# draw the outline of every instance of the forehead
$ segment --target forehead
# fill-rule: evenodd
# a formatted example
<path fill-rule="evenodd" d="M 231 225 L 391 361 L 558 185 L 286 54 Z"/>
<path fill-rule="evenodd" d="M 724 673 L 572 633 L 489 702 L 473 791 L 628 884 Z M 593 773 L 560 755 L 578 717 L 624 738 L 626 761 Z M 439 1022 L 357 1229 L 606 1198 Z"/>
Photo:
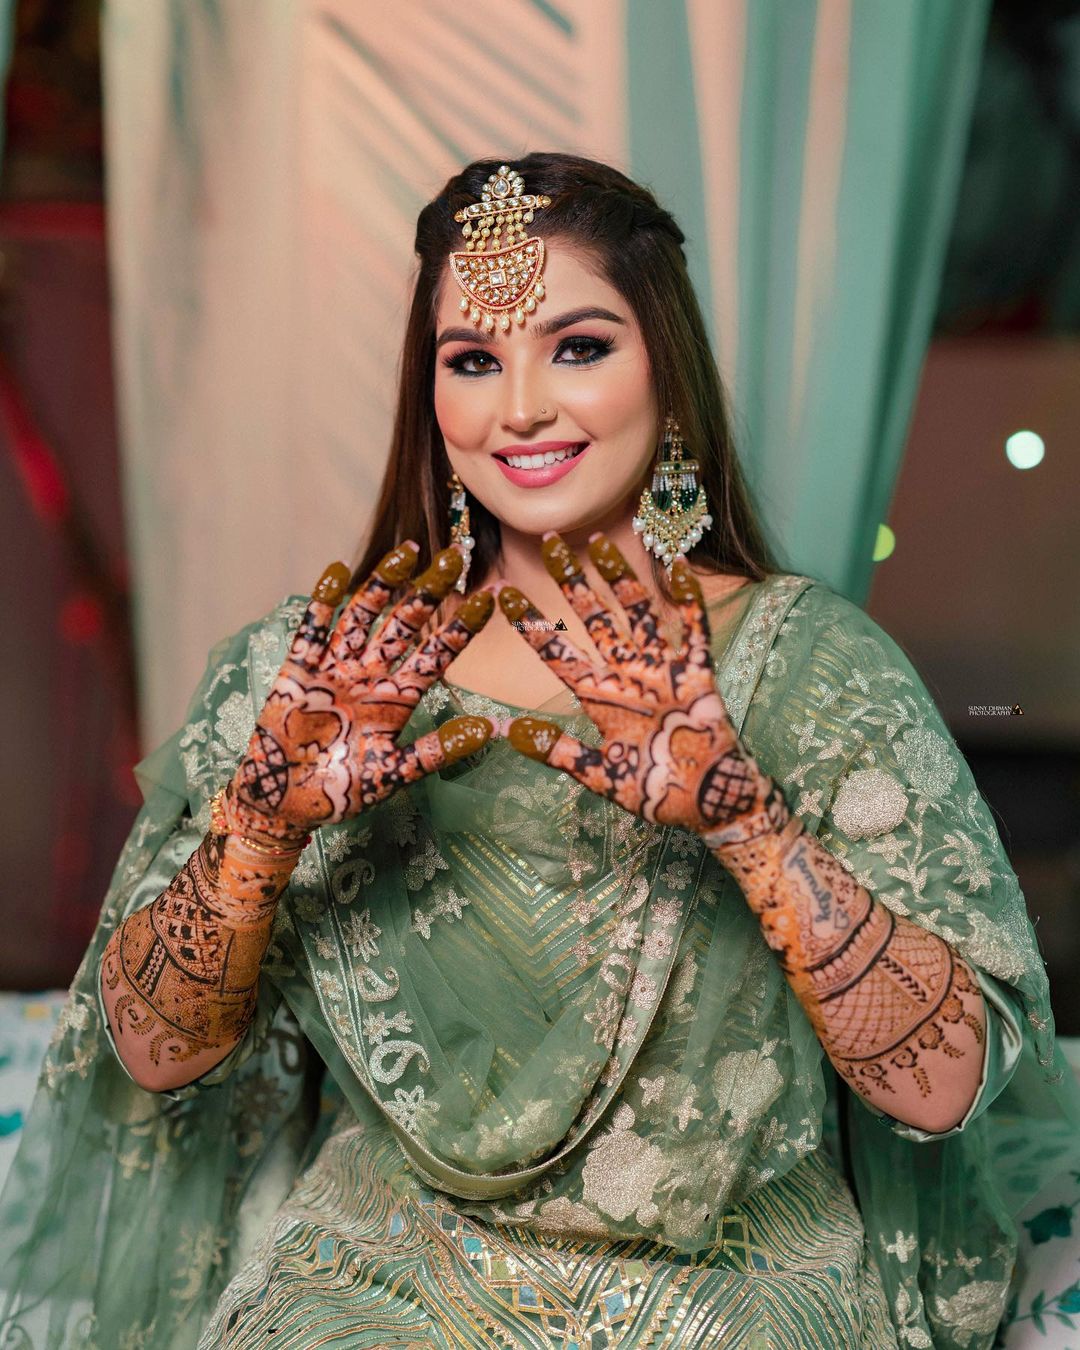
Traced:
<path fill-rule="evenodd" d="M 604 275 L 598 257 L 588 249 L 556 238 L 545 241 L 545 260 L 543 272 L 545 299 L 538 305 L 534 318 L 548 313 L 587 306 L 603 307 L 631 320 L 630 308 L 617 290 Z M 443 272 L 436 304 L 437 329 L 462 322 L 462 316 L 459 304 L 462 292 L 451 272 L 448 260 Z M 528 331 L 530 322 L 526 322 L 524 331 Z"/>

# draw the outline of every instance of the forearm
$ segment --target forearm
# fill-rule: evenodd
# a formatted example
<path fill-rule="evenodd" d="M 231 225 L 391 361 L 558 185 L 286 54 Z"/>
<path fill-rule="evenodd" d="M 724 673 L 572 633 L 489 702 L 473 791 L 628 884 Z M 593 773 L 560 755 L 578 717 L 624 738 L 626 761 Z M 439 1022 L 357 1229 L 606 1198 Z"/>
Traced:
<path fill-rule="evenodd" d="M 101 971 L 102 997 L 118 1054 L 137 1083 L 151 1092 L 183 1086 L 219 1064 L 244 1035 L 254 1013 L 260 964 L 267 946 L 277 902 L 288 881 L 298 853 L 274 857 L 233 836 L 207 835 L 166 891 L 152 903 L 129 916 L 114 933 L 103 955 Z"/>
<path fill-rule="evenodd" d="M 882 906 L 788 811 L 777 789 L 769 822 L 762 819 L 721 842 L 709 841 L 714 854 L 735 877 L 832 1063 L 851 1087 L 887 1114 L 927 1132 L 941 1132 L 958 1124 L 974 1101 L 980 1080 L 987 1016 L 980 988 L 968 964 L 940 938 Z"/>

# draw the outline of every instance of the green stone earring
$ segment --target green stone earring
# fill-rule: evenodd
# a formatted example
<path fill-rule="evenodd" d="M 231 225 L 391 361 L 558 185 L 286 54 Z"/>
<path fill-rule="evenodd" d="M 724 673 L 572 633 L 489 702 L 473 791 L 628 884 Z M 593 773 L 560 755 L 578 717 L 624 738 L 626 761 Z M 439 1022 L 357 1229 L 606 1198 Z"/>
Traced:
<path fill-rule="evenodd" d="M 643 545 L 665 564 L 669 575 L 675 558 L 694 546 L 713 522 L 708 512 L 705 490 L 696 480 L 700 465 L 694 459 L 683 459 L 683 445 L 679 425 L 673 416 L 665 418 L 663 441 L 654 468 L 651 488 L 643 491 L 632 527 L 642 538 Z"/>

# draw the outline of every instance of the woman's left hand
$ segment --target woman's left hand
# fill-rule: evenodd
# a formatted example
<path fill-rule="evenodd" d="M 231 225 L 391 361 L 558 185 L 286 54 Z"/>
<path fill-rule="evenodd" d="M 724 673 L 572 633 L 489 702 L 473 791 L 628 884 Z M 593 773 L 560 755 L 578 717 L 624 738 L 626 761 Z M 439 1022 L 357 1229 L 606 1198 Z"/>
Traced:
<path fill-rule="evenodd" d="M 513 719 L 506 735 L 516 750 L 566 771 L 589 788 L 651 822 L 682 827 L 701 834 L 712 849 L 739 842 L 782 825 L 788 817 L 780 792 L 742 745 L 716 687 L 708 623 L 700 585 L 686 562 L 679 557 L 672 568 L 672 588 L 684 626 L 683 642 L 677 649 L 663 637 L 645 590 L 615 545 L 599 533 L 589 541 L 590 557 L 619 600 L 629 620 L 630 637 L 618 632 L 611 616 L 587 582 L 576 557 L 558 534 L 549 534 L 541 544 L 545 565 L 583 622 L 605 663 L 594 667 L 515 587 L 503 586 L 498 601 L 512 623 L 523 619 L 522 634 L 573 692 L 604 737 L 602 747 L 593 748 L 565 733 L 556 723 L 529 716 Z"/>

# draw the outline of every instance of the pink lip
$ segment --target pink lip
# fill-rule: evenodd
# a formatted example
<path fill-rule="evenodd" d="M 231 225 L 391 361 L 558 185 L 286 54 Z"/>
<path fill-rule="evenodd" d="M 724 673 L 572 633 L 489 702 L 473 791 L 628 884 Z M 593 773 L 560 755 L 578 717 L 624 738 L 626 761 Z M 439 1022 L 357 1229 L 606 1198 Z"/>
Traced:
<path fill-rule="evenodd" d="M 557 481 L 577 465 L 589 450 L 591 443 L 586 443 L 577 455 L 539 469 L 522 469 L 511 466 L 497 456 L 509 454 L 535 454 L 574 448 L 582 442 L 548 441 L 502 447 L 495 457 L 500 469 L 509 480 L 517 485 L 527 487 L 542 487 Z"/>

